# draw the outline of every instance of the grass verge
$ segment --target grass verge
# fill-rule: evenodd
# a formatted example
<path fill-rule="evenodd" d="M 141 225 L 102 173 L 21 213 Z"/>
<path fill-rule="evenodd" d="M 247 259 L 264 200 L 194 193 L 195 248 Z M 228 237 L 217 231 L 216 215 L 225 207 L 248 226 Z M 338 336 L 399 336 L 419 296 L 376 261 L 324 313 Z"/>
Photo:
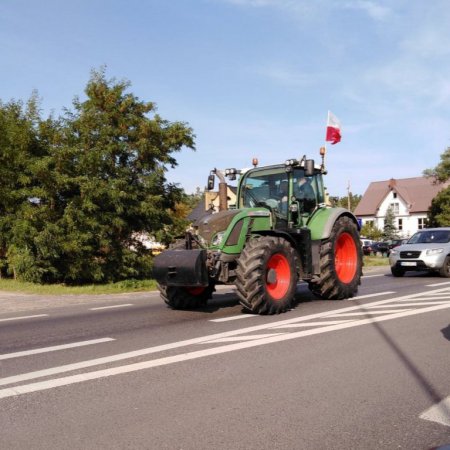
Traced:
<path fill-rule="evenodd" d="M 46 295 L 76 295 L 99 294 L 114 294 L 155 290 L 156 288 L 156 282 L 153 280 L 125 280 L 117 283 L 101 284 L 77 286 L 68 286 L 63 284 L 43 285 L 25 282 L 9 279 L 0 279 L 0 290 L 6 291 L 21 292 Z"/>
<path fill-rule="evenodd" d="M 61 284 L 49 285 L 43 285 L 25 282 L 9 279 L 0 279 L 0 291 L 20 292 L 47 295 L 77 295 L 114 294 L 156 290 L 156 282 L 150 279 L 146 280 L 126 280 L 116 283 L 87 285 L 79 286 L 69 286 Z M 364 256 L 364 267 L 385 266 L 389 266 L 389 260 L 385 257 L 368 256 Z"/>
<path fill-rule="evenodd" d="M 389 259 L 386 257 L 369 256 L 365 256 L 363 257 L 364 261 L 364 266 L 366 267 L 385 266 L 389 266 Z"/>

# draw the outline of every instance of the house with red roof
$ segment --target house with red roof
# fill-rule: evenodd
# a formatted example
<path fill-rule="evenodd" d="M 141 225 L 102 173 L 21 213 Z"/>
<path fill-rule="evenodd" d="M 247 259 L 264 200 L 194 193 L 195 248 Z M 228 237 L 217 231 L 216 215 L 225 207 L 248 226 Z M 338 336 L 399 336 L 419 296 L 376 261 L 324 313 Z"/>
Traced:
<path fill-rule="evenodd" d="M 442 189 L 448 187 L 449 183 L 437 183 L 435 179 L 431 177 L 414 177 L 416 178 L 396 179 L 392 179 L 384 181 L 371 182 L 354 212 L 357 217 L 361 219 L 362 225 L 369 223 L 378 228 L 383 230 L 386 213 L 389 207 L 391 207 L 395 217 L 395 224 L 400 238 L 408 238 L 418 230 L 425 227 L 427 213 L 433 199 Z"/>

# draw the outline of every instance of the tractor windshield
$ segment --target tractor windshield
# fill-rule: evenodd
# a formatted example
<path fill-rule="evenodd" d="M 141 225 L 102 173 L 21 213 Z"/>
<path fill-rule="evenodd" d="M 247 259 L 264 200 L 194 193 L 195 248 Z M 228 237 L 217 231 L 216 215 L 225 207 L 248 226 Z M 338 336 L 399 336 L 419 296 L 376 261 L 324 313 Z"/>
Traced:
<path fill-rule="evenodd" d="M 250 207 L 265 206 L 283 215 L 287 218 L 287 206 L 284 212 L 282 206 L 283 201 L 287 205 L 289 192 L 288 173 L 282 168 L 253 170 L 244 176 L 241 184 L 240 201 L 242 207 Z"/>

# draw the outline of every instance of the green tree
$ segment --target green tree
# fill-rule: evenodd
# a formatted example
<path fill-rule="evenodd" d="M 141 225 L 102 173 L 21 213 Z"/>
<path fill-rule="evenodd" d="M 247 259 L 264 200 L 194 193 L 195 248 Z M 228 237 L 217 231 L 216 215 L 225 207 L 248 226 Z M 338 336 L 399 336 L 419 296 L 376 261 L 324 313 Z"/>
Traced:
<path fill-rule="evenodd" d="M 8 259 L 10 254 L 14 254 L 13 259 L 21 268 L 28 264 L 32 258 L 28 253 L 32 252 L 29 247 L 33 245 L 31 234 L 27 237 L 28 231 L 26 217 L 34 214 L 36 195 L 39 189 L 35 173 L 39 165 L 39 161 L 46 157 L 47 153 L 46 144 L 39 139 L 39 131 L 41 123 L 39 115 L 39 103 L 37 93 L 33 93 L 25 107 L 21 101 L 0 102 L 0 273 L 5 271 L 8 267 Z M 21 252 L 17 249 L 27 247 L 27 254 L 23 253 L 24 261 L 21 261 Z M 16 275 L 14 266 L 10 269 Z"/>
<path fill-rule="evenodd" d="M 335 207 L 339 207 L 348 208 L 349 199 L 348 196 L 340 197 L 335 196 L 330 198 L 331 205 Z M 350 192 L 350 210 L 353 212 L 356 208 L 360 201 L 362 197 L 361 195 L 357 194 L 351 194 Z"/>
<path fill-rule="evenodd" d="M 388 240 L 392 239 L 397 238 L 397 230 L 395 226 L 395 216 L 392 207 L 389 207 L 386 212 L 382 236 L 384 240 Z"/>
<path fill-rule="evenodd" d="M 433 199 L 428 211 L 427 218 L 427 226 L 433 227 L 444 226 L 450 226 L 450 186 L 440 191 L 437 196 Z M 434 169 L 426 169 L 423 174 L 428 177 L 434 177 L 437 183 L 444 183 L 450 179 L 450 146 L 441 154 L 439 163 Z"/>
<path fill-rule="evenodd" d="M 369 239 L 377 241 L 381 239 L 383 235 L 383 231 L 378 228 L 374 226 L 372 222 L 367 222 L 369 223 L 364 224 L 361 230 L 360 234 L 365 237 Z"/>
<path fill-rule="evenodd" d="M 428 177 L 432 177 L 436 178 L 437 182 L 443 182 L 447 181 L 450 177 L 450 146 L 441 154 L 439 164 L 435 168 L 429 169 L 424 170 L 423 174 Z"/>
<path fill-rule="evenodd" d="M 449 187 L 439 192 L 432 202 L 428 211 L 427 226 L 432 227 L 437 227 L 450 226 L 450 187 Z"/>
<path fill-rule="evenodd" d="M 184 193 L 178 186 L 168 183 L 165 176 L 168 166 L 175 167 L 177 163 L 173 155 L 185 147 L 194 149 L 194 133 L 185 123 L 164 121 L 157 113 L 154 103 L 142 101 L 127 91 L 130 86 L 128 81 L 107 80 L 103 70 L 93 72 L 85 90 L 86 98 L 83 102 L 77 98 L 73 101 L 73 109 L 57 120 L 37 120 L 31 124 L 31 143 L 27 143 L 25 154 L 35 154 L 24 171 L 26 190 L 12 220 L 7 253 L 10 268 L 17 276 L 31 281 L 76 283 L 114 281 L 126 278 L 150 276 L 151 258 L 135 235 L 143 232 L 153 234 L 173 224 L 173 214 Z M 33 139 L 37 142 L 36 151 Z"/>

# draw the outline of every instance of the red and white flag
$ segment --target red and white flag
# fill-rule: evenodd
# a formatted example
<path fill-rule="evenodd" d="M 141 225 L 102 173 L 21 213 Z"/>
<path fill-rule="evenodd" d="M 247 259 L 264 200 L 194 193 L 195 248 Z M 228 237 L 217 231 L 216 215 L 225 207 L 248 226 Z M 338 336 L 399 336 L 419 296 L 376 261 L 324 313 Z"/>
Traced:
<path fill-rule="evenodd" d="M 328 111 L 327 125 L 326 134 L 326 141 L 331 143 L 333 145 L 341 141 L 341 126 L 340 122 L 334 114 L 330 111 Z"/>

